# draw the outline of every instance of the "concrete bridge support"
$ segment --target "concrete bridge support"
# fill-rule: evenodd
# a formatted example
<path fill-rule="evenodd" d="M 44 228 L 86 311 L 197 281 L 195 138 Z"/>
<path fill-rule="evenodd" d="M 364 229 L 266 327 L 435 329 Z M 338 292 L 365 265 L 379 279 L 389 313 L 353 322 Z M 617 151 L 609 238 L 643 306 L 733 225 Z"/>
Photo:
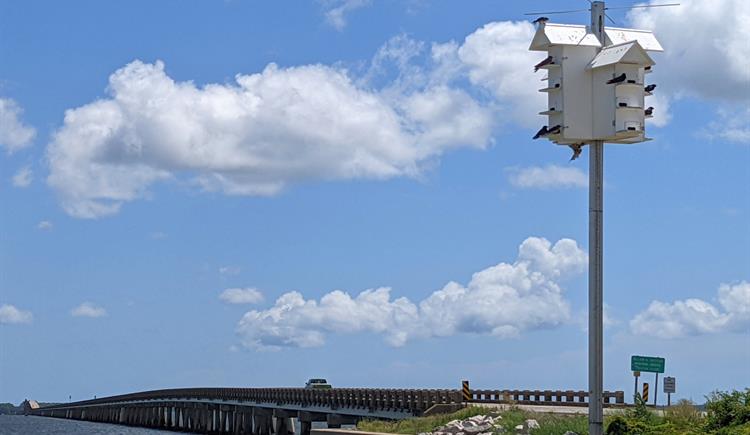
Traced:
<path fill-rule="evenodd" d="M 300 423 L 300 435 L 309 435 L 312 428 L 312 422 L 326 422 L 327 420 L 326 414 L 322 413 L 318 413 L 303 411 L 298 411 L 298 420 Z"/>
<path fill-rule="evenodd" d="M 356 425 L 358 418 L 351 416 L 346 416 L 338 414 L 328 414 L 326 419 L 328 428 L 341 428 L 342 425 Z"/>
<path fill-rule="evenodd" d="M 296 418 L 298 413 L 296 412 L 287 411 L 280 409 L 275 409 L 273 412 L 275 423 L 274 430 L 275 428 L 275 435 L 294 435 L 295 429 L 293 418 Z"/>

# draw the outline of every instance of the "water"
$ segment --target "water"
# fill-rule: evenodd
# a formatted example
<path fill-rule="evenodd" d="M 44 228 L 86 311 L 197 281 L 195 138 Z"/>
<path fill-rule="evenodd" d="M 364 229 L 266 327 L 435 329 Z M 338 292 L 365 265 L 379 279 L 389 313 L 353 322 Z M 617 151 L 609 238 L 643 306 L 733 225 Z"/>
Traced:
<path fill-rule="evenodd" d="M 174 435 L 175 432 L 108 424 L 34 416 L 0 415 L 0 435 L 57 435 L 80 434 L 111 435 L 154 435 L 165 434 Z M 325 428 L 326 424 L 322 422 L 312 422 L 312 428 Z M 296 435 L 300 433 L 300 425 L 295 423 Z M 350 425 L 343 425 L 342 428 L 355 428 Z"/>
<path fill-rule="evenodd" d="M 154 435 L 165 434 L 174 435 L 174 432 L 99 423 L 34 416 L 0 415 L 0 435 L 58 435 L 81 434 L 108 435 Z"/>

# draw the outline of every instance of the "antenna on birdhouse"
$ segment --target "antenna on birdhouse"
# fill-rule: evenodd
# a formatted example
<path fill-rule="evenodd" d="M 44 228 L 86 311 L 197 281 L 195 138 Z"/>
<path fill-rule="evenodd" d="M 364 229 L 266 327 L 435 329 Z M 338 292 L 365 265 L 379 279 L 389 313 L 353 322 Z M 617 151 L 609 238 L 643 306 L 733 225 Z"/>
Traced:
<path fill-rule="evenodd" d="M 681 3 L 670 3 L 666 4 L 644 5 L 640 5 L 617 7 L 605 7 L 604 10 L 615 10 L 634 9 L 638 9 L 660 7 L 679 6 Z M 590 7 L 589 9 L 577 9 L 573 10 L 553 11 L 535 12 L 525 13 L 523 14 L 529 16 L 542 15 L 567 14 L 572 13 L 587 12 L 591 11 Z M 604 16 L 615 24 L 614 20 L 608 16 L 605 11 Z M 594 5 L 592 0 L 588 0 L 590 4 Z"/>

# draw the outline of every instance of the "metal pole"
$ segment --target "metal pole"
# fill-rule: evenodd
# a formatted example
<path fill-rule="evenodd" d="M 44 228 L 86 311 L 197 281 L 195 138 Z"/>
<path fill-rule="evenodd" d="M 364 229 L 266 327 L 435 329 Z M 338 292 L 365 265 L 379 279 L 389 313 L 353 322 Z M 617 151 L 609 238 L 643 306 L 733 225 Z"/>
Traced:
<path fill-rule="evenodd" d="M 603 431 L 603 412 L 602 403 L 603 381 L 603 258 L 603 158 L 604 146 L 603 141 L 593 141 L 590 146 L 589 177 L 589 435 L 601 435 Z"/>
<path fill-rule="evenodd" d="M 600 140 L 590 142 L 589 171 L 589 329 L 589 368 L 589 435 L 603 435 L 603 429 L 603 267 L 603 174 L 604 142 Z M 591 30 L 600 42 L 603 48 L 606 44 L 604 25 L 605 3 L 601 1 L 592 1 L 591 6 Z"/>
<path fill-rule="evenodd" d="M 654 402 L 655 408 L 657 405 L 658 385 L 658 373 L 659 372 L 655 373 L 655 387 L 654 398 Z"/>
<path fill-rule="evenodd" d="M 638 390 L 638 376 L 636 375 L 634 375 L 635 380 L 634 389 L 633 402 L 635 405 L 635 398 L 637 394 Z"/>

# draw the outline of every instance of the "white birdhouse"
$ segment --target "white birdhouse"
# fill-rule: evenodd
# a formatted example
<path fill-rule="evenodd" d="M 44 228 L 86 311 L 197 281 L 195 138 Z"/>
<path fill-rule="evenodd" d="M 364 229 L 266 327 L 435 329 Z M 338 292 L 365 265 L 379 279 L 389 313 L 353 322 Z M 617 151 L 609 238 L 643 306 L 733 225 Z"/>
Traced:
<path fill-rule="evenodd" d="M 631 29 L 605 28 L 605 47 L 587 26 L 547 23 L 541 22 L 530 46 L 530 50 L 547 52 L 547 56 L 538 66 L 538 70 L 546 70 L 547 77 L 542 79 L 545 84 L 539 91 L 548 94 L 548 106 L 539 114 L 547 116 L 547 128 L 552 132 L 544 136 L 559 144 L 569 144 L 601 140 L 618 143 L 634 143 L 646 140 L 645 136 L 644 75 L 655 64 L 646 51 L 662 51 L 662 47 L 651 32 Z"/>

